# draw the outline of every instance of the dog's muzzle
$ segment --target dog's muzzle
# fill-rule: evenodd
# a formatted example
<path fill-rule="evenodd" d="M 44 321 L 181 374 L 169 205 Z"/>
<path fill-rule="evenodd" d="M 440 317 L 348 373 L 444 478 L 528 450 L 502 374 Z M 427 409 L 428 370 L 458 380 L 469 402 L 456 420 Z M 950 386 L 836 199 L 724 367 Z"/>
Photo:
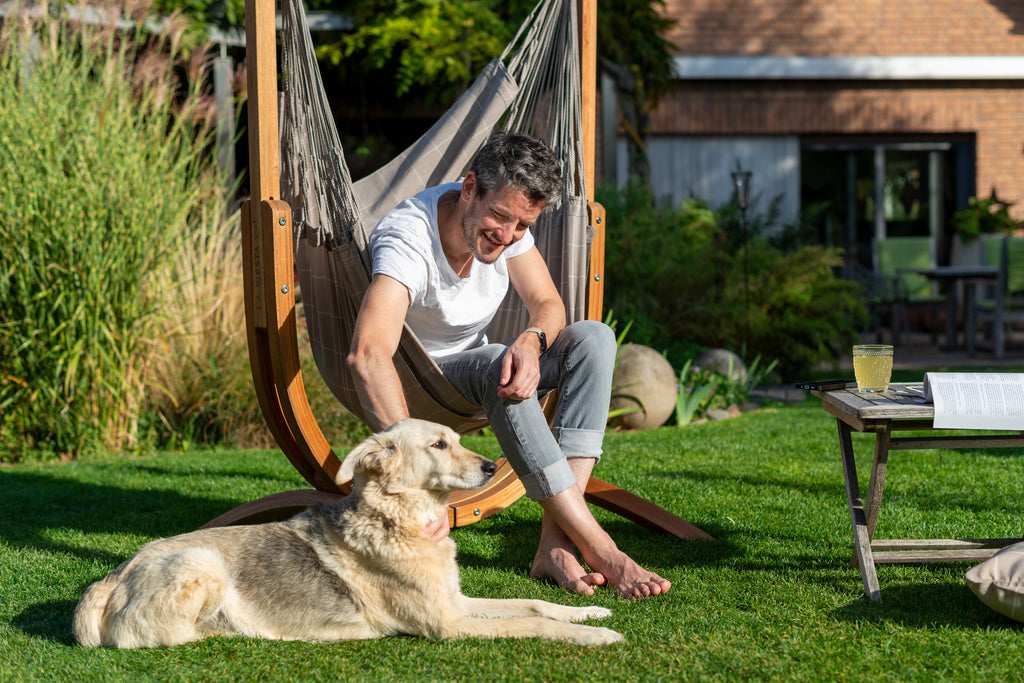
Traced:
<path fill-rule="evenodd" d="M 497 469 L 496 463 L 492 461 L 485 458 L 481 464 L 481 469 L 485 475 L 489 478 L 493 477 Z"/>

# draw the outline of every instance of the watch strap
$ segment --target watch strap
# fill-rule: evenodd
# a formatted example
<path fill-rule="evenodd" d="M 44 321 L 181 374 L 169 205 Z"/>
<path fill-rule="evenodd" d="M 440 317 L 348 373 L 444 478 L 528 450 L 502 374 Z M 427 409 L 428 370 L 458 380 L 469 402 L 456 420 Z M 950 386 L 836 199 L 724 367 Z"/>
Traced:
<path fill-rule="evenodd" d="M 529 327 L 524 330 L 524 332 L 533 332 L 537 334 L 539 338 L 540 342 L 540 350 L 543 354 L 547 349 L 547 341 L 545 332 L 541 329 L 537 327 Z"/>

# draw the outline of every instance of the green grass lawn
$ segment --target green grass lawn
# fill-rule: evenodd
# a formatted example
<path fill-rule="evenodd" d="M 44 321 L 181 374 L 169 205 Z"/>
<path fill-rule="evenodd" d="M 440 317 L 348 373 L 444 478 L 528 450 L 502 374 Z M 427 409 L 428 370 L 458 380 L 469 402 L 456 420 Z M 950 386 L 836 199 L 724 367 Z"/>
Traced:
<path fill-rule="evenodd" d="M 883 604 L 864 599 L 859 573 L 848 564 L 853 543 L 839 463 L 835 424 L 812 399 L 800 405 L 771 407 L 729 421 L 608 436 L 598 475 L 663 505 L 717 537 L 715 541 L 686 541 L 651 533 L 601 510 L 596 513 L 624 550 L 674 583 L 669 594 L 633 603 L 602 589 L 594 598 L 576 597 L 526 577 L 539 529 L 539 507 L 523 499 L 490 519 L 452 532 L 460 550 L 464 592 L 474 596 L 535 597 L 568 604 L 596 603 L 615 610 L 603 624 L 624 633 L 627 642 L 602 649 L 529 640 L 437 642 L 401 637 L 369 642 L 314 644 L 217 638 L 171 649 L 144 651 L 87 650 L 72 643 L 69 623 L 81 591 L 151 539 L 192 530 L 229 508 L 265 494 L 303 486 L 283 455 L 269 451 L 191 452 L 0 468 L 0 681 L 135 680 L 186 681 L 368 681 L 401 680 L 457 681 L 868 680 L 1020 681 L 1024 649 L 1022 625 L 998 615 L 975 598 L 962 579 L 970 564 L 879 565 Z M 1020 536 L 1024 509 L 1024 450 L 912 451 L 892 453 L 877 537 Z M 867 436 L 855 435 L 863 487 L 871 458 Z M 495 442 L 482 436 L 465 440 L 473 449 L 496 456 Z"/>

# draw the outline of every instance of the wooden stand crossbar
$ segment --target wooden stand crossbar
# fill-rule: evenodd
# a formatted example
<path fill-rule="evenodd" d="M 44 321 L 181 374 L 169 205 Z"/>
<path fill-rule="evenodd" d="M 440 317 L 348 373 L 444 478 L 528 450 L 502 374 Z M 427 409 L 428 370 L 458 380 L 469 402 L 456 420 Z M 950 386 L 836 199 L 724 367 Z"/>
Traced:
<path fill-rule="evenodd" d="M 243 273 L 247 335 L 254 387 L 262 412 L 275 439 L 290 462 L 314 490 L 285 491 L 246 503 L 211 520 L 206 527 L 259 522 L 288 517 L 311 505 L 338 498 L 348 492 L 335 481 L 341 462 L 329 445 L 310 410 L 300 370 L 295 316 L 294 263 L 290 207 L 280 199 L 277 110 L 275 9 L 273 0 L 246 0 L 246 16 L 251 200 L 242 209 Z M 586 499 L 648 528 L 686 539 L 712 539 L 709 534 L 656 505 L 605 482 L 591 478 L 586 490 Z M 507 507 L 525 493 L 522 485 L 506 460 L 501 457 L 497 473 L 485 488 L 453 493 L 449 505 L 449 521 L 453 528 L 473 523 Z M 584 59 L 584 127 L 588 196 L 593 195 L 595 77 L 596 0 L 582 0 L 581 25 Z M 604 239 L 604 208 L 591 202 L 590 215 L 595 232 L 591 254 L 588 287 L 588 318 L 602 319 Z"/>

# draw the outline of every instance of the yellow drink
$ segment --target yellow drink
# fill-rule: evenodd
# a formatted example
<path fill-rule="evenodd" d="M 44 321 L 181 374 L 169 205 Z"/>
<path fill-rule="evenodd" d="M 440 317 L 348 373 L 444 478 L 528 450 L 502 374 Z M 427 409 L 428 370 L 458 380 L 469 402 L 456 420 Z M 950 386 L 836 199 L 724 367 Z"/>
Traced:
<path fill-rule="evenodd" d="M 860 393 L 884 393 L 888 388 L 893 365 L 892 346 L 876 345 L 865 346 L 854 346 L 853 358 L 854 374 Z"/>

